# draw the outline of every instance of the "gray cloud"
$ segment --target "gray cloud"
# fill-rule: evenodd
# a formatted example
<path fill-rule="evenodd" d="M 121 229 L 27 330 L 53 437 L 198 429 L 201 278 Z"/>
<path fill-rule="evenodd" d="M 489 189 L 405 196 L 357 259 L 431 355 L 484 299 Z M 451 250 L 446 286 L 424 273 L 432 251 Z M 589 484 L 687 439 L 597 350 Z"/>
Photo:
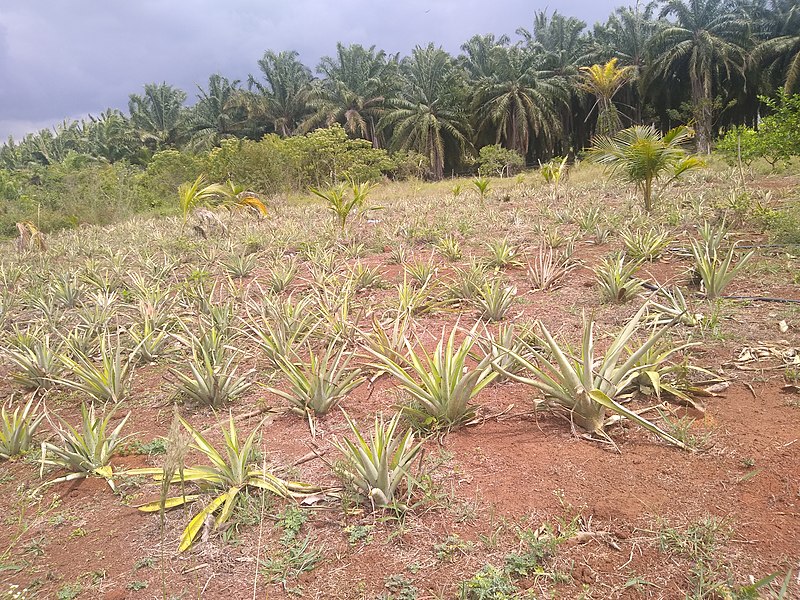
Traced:
<path fill-rule="evenodd" d="M 203 84 L 210 73 L 219 72 L 231 78 L 243 78 L 257 69 L 256 62 L 266 49 L 298 51 L 304 62 L 313 68 L 321 56 L 333 53 L 337 41 L 377 46 L 387 51 L 406 54 L 417 44 L 436 42 L 455 54 L 463 42 L 476 33 L 513 34 L 518 27 L 531 27 L 534 10 L 547 8 L 547 0 L 497 0 L 489 3 L 484 0 L 233 0 L 140 0 L 133 2 L 98 0 L 28 0 L 2 4 L 0 13 L 0 140 L 11 134 L 18 136 L 64 120 L 102 111 L 109 106 L 126 110 L 128 94 L 140 91 L 146 82 L 166 81 L 184 89 L 194 98 L 197 83 Z M 612 0 L 564 0 L 556 6 L 561 13 L 579 17 L 591 24 L 606 17 L 620 1 Z"/>

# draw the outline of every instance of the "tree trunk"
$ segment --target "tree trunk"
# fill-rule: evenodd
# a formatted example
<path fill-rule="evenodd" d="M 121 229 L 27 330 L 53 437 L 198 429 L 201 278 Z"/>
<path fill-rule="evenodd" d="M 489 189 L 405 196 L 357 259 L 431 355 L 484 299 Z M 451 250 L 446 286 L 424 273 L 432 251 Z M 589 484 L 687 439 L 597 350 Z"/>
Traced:
<path fill-rule="evenodd" d="M 697 73 L 691 73 L 691 85 L 692 105 L 695 122 L 696 147 L 699 154 L 710 154 L 711 150 L 711 134 L 713 119 L 712 103 L 710 86 L 706 84 Z"/>

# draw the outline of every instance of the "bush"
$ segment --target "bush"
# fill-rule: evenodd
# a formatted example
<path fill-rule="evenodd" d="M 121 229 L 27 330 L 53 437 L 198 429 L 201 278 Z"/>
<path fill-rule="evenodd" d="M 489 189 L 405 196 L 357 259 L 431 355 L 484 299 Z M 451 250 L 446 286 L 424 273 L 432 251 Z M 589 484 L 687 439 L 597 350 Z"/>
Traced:
<path fill-rule="evenodd" d="M 479 174 L 483 176 L 495 175 L 500 177 L 507 176 L 514 174 L 521 170 L 525 165 L 525 161 L 524 157 L 514 150 L 506 149 L 499 145 L 483 146 L 480 150 L 478 161 L 479 167 Z"/>

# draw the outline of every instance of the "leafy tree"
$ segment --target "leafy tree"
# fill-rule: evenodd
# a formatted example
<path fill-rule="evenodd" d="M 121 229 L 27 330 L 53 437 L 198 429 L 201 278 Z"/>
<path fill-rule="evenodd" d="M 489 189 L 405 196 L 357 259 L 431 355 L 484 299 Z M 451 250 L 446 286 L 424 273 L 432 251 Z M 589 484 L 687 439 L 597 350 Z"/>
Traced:
<path fill-rule="evenodd" d="M 131 122 L 139 134 L 142 141 L 155 150 L 177 147 L 184 137 L 185 133 L 184 103 L 186 99 L 186 93 L 166 83 L 159 84 L 145 84 L 144 95 L 130 94 L 128 106 Z"/>
<path fill-rule="evenodd" d="M 268 50 L 258 62 L 263 81 L 259 81 L 252 74 L 248 78 L 248 86 L 252 92 L 242 97 L 251 120 L 255 123 L 269 122 L 271 130 L 283 137 L 293 135 L 300 122 L 308 115 L 309 109 L 307 101 L 310 83 L 312 79 L 310 70 L 300 62 L 298 53 L 294 51 L 273 52 Z M 255 126 L 263 132 L 267 128 Z"/>
<path fill-rule="evenodd" d="M 499 145 L 487 145 L 480 149 L 478 161 L 480 175 L 484 176 L 488 175 L 505 176 L 511 175 L 521 169 L 525 166 L 525 160 L 523 156 L 516 151 L 507 149 Z"/>
<path fill-rule="evenodd" d="M 705 165 L 697 156 L 688 155 L 681 147 L 692 135 L 692 131 L 684 127 L 678 127 L 663 135 L 651 126 L 635 126 L 618 132 L 614 137 L 598 136 L 593 141 L 593 147 L 588 156 L 589 160 L 608 166 L 612 173 L 620 176 L 626 181 L 635 185 L 643 194 L 644 206 L 649 213 L 652 209 L 653 184 L 665 176 L 669 178 L 667 184 L 688 171 Z"/>
<path fill-rule="evenodd" d="M 432 43 L 425 47 L 419 46 L 415 47 L 410 57 L 403 61 L 402 70 L 405 86 L 399 97 L 391 101 L 390 106 L 380 123 L 380 127 L 392 128 L 394 147 L 404 150 L 413 150 L 427 157 L 430 163 L 432 178 L 442 180 L 448 147 L 458 161 L 470 147 L 471 128 L 465 115 L 458 102 L 459 75 L 450 56 L 441 47 L 437 48 Z"/>
<path fill-rule="evenodd" d="M 666 80 L 689 80 L 691 103 L 696 133 L 697 151 L 706 154 L 710 152 L 714 114 L 714 88 L 719 86 L 723 77 L 730 79 L 734 73 L 743 74 L 745 47 L 749 40 L 747 22 L 738 14 L 734 13 L 728 0 L 668 0 L 661 12 L 662 17 L 673 15 L 677 20 L 656 33 L 651 40 L 652 63 L 649 78 L 660 77 Z"/>

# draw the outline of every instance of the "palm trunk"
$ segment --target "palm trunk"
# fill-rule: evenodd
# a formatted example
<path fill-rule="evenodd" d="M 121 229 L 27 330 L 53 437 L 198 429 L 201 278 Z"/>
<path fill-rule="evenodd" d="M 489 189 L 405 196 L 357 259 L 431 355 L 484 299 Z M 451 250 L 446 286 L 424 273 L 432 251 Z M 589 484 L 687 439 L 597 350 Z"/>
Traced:
<path fill-rule="evenodd" d="M 711 134 L 713 119 L 712 103 L 710 86 L 706 80 L 706 74 L 701 78 L 697 73 L 691 72 L 691 86 L 692 104 L 695 122 L 696 145 L 698 154 L 710 154 L 711 150 Z"/>

